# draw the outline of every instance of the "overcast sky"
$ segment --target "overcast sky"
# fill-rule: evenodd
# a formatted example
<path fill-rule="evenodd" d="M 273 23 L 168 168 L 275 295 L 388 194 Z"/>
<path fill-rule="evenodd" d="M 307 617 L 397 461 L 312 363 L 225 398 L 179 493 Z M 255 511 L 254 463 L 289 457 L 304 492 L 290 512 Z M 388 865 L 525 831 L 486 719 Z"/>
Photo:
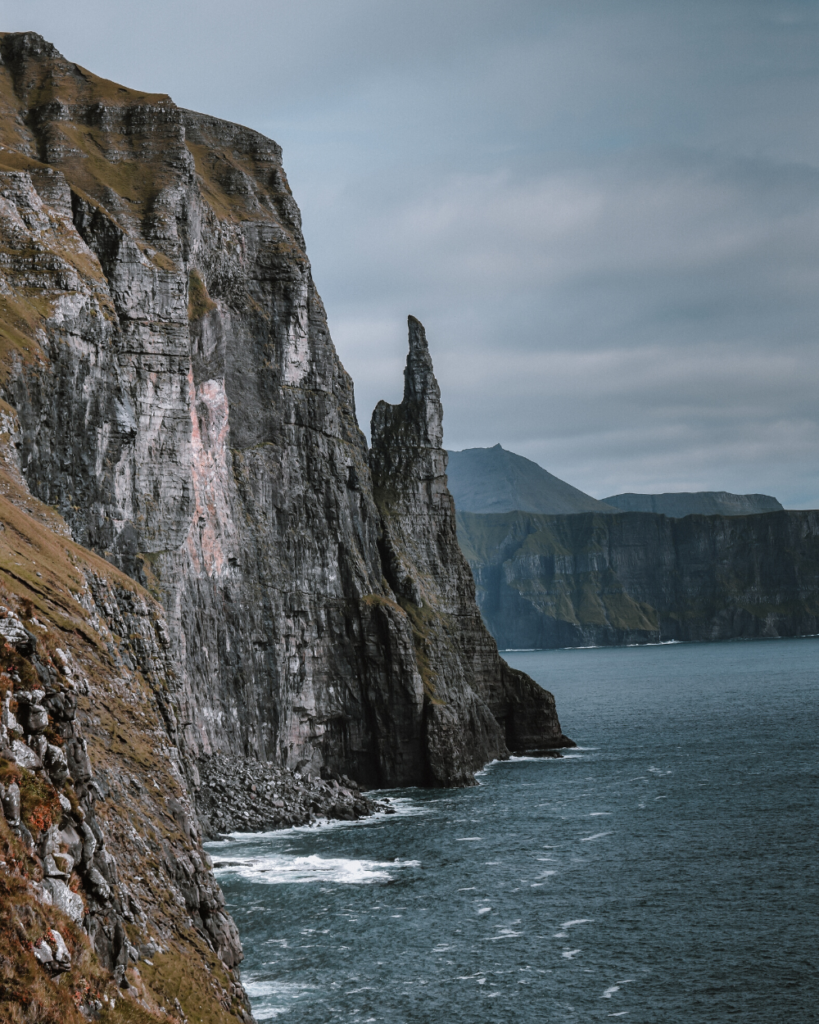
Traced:
<path fill-rule="evenodd" d="M 4 30 L 35 29 L 70 59 L 129 86 L 169 93 L 177 103 L 252 126 L 282 143 L 287 174 L 302 210 L 308 249 L 338 351 L 355 381 L 359 421 L 366 430 L 377 399 L 400 400 L 408 312 L 424 321 L 443 395 L 446 446 L 455 449 L 501 443 L 597 497 L 623 491 L 712 490 L 772 493 L 788 507 L 819 507 L 819 4 L 800 0 L 401 0 L 185 0 L 0 0 Z"/>

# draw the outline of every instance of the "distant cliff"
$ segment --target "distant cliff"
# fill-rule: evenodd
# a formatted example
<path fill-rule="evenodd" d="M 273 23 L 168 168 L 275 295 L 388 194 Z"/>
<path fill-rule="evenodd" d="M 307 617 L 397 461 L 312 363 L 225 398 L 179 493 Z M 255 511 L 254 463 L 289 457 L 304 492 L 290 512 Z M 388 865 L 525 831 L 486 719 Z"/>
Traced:
<path fill-rule="evenodd" d="M 656 494 L 623 493 L 602 499 L 609 505 L 623 511 L 651 512 L 677 518 L 694 514 L 701 515 L 721 515 L 736 516 L 784 510 L 777 498 L 761 494 L 739 495 L 721 491 L 717 492 L 671 492 Z"/>
<path fill-rule="evenodd" d="M 590 511 L 609 513 L 617 511 L 553 475 L 534 462 L 507 450 L 498 444 L 490 448 L 477 448 L 449 452 L 448 485 L 458 510 L 479 513 L 497 513 L 517 510 L 545 514 L 565 514 Z"/>
<path fill-rule="evenodd" d="M 541 516 L 517 512 L 499 515 L 458 514 L 458 539 L 475 577 L 478 603 L 486 624 L 502 649 L 607 645 L 678 640 L 718 640 L 734 638 L 793 636 L 819 633 L 819 511 L 782 511 L 748 516 L 688 516 L 680 520 L 650 513 L 602 515 Z"/>

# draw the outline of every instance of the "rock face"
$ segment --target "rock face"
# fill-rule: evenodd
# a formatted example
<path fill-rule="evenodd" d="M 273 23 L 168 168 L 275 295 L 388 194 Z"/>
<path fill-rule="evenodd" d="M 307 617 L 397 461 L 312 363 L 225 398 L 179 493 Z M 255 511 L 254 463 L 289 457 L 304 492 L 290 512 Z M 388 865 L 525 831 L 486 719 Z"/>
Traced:
<path fill-rule="evenodd" d="M 569 514 L 583 512 L 616 513 L 617 509 L 588 495 L 550 473 L 534 462 L 507 450 L 498 444 L 490 448 L 477 448 L 449 452 L 448 485 L 459 511 L 478 513 L 495 513 L 519 511 L 547 514 Z"/>
<path fill-rule="evenodd" d="M 379 405 L 373 455 L 356 423 L 352 384 L 333 349 L 277 144 L 252 131 L 176 107 L 168 97 L 125 89 L 73 64 L 35 33 L 0 34 L 0 602 L 0 690 L 5 699 L 0 737 L 0 867 L 5 873 L 0 915 L 17 929 L 0 929 L 0 958 L 17 985 L 34 985 L 37 971 L 60 971 L 63 1006 L 48 1018 L 69 1021 L 110 1012 L 123 990 L 152 1019 L 248 1020 L 248 1004 L 236 970 L 242 948 L 199 840 L 203 832 L 249 823 L 277 826 L 323 814 L 349 819 L 379 809 L 358 786 L 470 785 L 476 767 L 513 749 L 553 750 L 565 745 L 551 695 L 501 661 L 477 610 L 470 570 L 458 551 L 441 441 L 440 397 L 420 324 L 411 320 L 406 400 L 395 408 Z M 70 953 L 91 941 L 100 962 L 83 950 L 67 969 L 61 937 Z"/>
<path fill-rule="evenodd" d="M 487 625 L 501 648 L 540 648 L 656 642 L 660 640 L 698 640 L 809 635 L 819 633 L 819 511 L 782 511 L 744 516 L 689 516 L 679 519 L 648 513 L 609 515 L 538 516 L 520 513 L 458 516 L 458 536 L 476 579 L 478 602 Z"/>
<path fill-rule="evenodd" d="M 442 447 L 442 407 L 423 326 L 413 317 L 409 317 L 409 345 L 403 401 L 396 406 L 380 402 L 372 416 L 370 462 L 376 501 L 382 515 L 381 555 L 386 581 L 411 622 L 425 699 L 424 736 L 429 758 L 429 781 L 446 784 L 468 784 L 472 772 L 490 757 L 504 757 L 508 748 L 513 750 L 573 745 L 561 733 L 551 695 L 533 686 L 526 676 L 511 669 L 501 658 L 478 613 L 473 578 L 457 544 L 454 502 L 447 488 L 447 454 Z"/>
<path fill-rule="evenodd" d="M 0 992 L 0 1020 L 15 1020 L 36 994 L 41 1018 L 71 1024 L 94 1018 L 125 998 L 140 1020 L 182 1019 L 172 1009 L 177 998 L 192 1020 L 206 1012 L 209 1022 L 250 1021 L 249 1006 L 236 969 L 242 955 L 239 937 L 204 850 L 175 738 L 178 728 L 174 658 L 160 607 L 138 584 L 69 539 L 58 515 L 29 495 L 17 465 L 16 420 L 4 409 L 0 446 L 0 826 L 0 952 L 5 973 Z M 42 986 L 41 973 L 61 976 L 60 986 Z"/>
<path fill-rule="evenodd" d="M 605 502 L 619 510 L 651 512 L 677 518 L 693 514 L 704 515 L 744 515 L 783 510 L 783 506 L 772 496 L 757 494 L 738 495 L 727 492 L 670 492 L 659 494 L 624 493 L 605 498 Z"/>
<path fill-rule="evenodd" d="M 504 739 L 517 736 L 510 695 L 544 713 L 526 717 L 531 739 L 548 746 L 561 734 L 548 696 L 503 666 L 479 623 L 463 561 L 440 569 L 440 597 L 477 625 L 419 646 L 419 628 L 392 588 L 432 601 L 433 590 L 406 592 L 392 570 L 385 510 L 374 499 L 366 442 L 356 423 L 352 384 L 333 349 L 277 144 L 249 130 L 176 107 L 168 97 L 135 92 L 103 80 L 67 61 L 40 37 L 27 32 L 0 38 L 4 172 L 0 172 L 5 238 L 3 392 L 20 417 L 20 465 L 33 494 L 62 513 L 75 540 L 99 552 L 158 597 L 164 606 L 176 667 L 180 747 L 191 778 L 198 755 L 220 753 L 273 761 L 317 775 L 323 766 L 367 785 L 469 782 L 473 767 L 505 751 Z M 436 549 L 411 540 L 404 521 L 398 543 L 411 578 L 426 579 L 435 557 L 460 559 L 455 543 Z M 382 441 L 374 466 L 390 458 Z M 430 496 L 434 501 L 445 486 L 441 477 Z M 458 649 L 475 638 L 480 650 Z"/>

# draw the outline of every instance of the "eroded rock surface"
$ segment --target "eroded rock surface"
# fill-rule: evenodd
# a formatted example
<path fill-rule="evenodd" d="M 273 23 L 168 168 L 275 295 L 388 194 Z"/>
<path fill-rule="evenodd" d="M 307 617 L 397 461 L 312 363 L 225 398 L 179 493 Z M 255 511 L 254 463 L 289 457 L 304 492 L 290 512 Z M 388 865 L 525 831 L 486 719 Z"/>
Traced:
<path fill-rule="evenodd" d="M 0 38 L 3 142 L 0 194 L 6 247 L 2 286 L 16 305 L 6 307 L 5 395 L 19 416 L 19 466 L 34 495 L 60 510 L 76 540 L 99 552 L 162 599 L 176 665 L 177 743 L 192 778 L 198 755 L 220 753 L 339 771 L 368 786 L 470 782 L 474 768 L 525 738 L 552 745 L 561 735 L 549 697 L 501 664 L 475 610 L 468 571 L 447 529 L 434 533 L 445 493 L 439 402 L 419 376 L 413 400 L 424 403 L 435 454 L 408 458 L 400 429 L 380 438 L 374 464 L 382 491 L 396 473 L 408 512 L 375 501 L 366 442 L 356 422 L 352 384 L 336 355 L 304 248 L 299 219 L 275 143 L 248 129 L 176 107 L 167 96 L 139 93 L 99 79 L 68 61 L 38 36 L 26 32 Z M 412 534 L 409 494 L 428 491 L 430 513 Z M 444 601 L 424 647 L 416 612 Z"/>
<path fill-rule="evenodd" d="M 242 945 L 205 852 L 176 743 L 175 670 L 161 609 L 136 583 L 64 536 L 55 513 L 32 498 L 12 474 L 0 467 L 0 701 L 0 952 L 4 975 L 0 990 L 0 1019 L 20 1019 L 12 1008 L 36 1006 L 38 1019 L 68 1023 L 97 1018 L 123 1001 L 138 1014 L 140 1020 L 182 1020 L 174 999 L 191 1014 L 206 1011 L 208 1021 L 250 1020 L 249 1005 L 237 972 Z M 0 461 L 12 460 L 7 435 L 0 436 Z M 50 979 L 44 989 L 38 971 Z"/>
<path fill-rule="evenodd" d="M 491 756 L 506 757 L 509 750 L 560 748 L 573 745 L 560 730 L 552 696 L 503 661 L 477 610 L 473 578 L 457 542 L 454 502 L 446 486 L 447 453 L 443 448 L 443 411 L 424 329 L 418 320 L 410 316 L 404 395 L 399 406 L 381 402 L 373 413 L 371 464 L 376 499 L 382 514 L 381 553 L 386 578 L 412 623 L 416 653 L 424 684 L 426 707 L 424 722 L 430 782 L 443 785 L 470 784 L 473 772 Z"/>
<path fill-rule="evenodd" d="M 550 695 L 502 662 L 477 613 L 472 579 L 455 541 L 453 508 L 446 486 L 440 397 L 421 325 L 412 319 L 404 403 L 375 410 L 372 454 L 356 421 L 352 383 L 334 351 L 277 144 L 246 128 L 178 108 L 167 96 L 126 89 L 71 63 L 35 33 L 0 34 L 0 571 L 8 591 L 0 622 L 2 725 L 4 907 L 13 907 L 16 936 L 0 931 L 15 978 L 61 977 L 48 998 L 68 1000 L 53 1020 L 112 1013 L 122 991 L 152 1019 L 246 1020 L 248 1004 L 237 973 L 240 943 L 203 849 L 197 810 L 209 835 L 233 828 L 275 827 L 323 816 L 352 819 L 375 808 L 357 786 L 470 785 L 475 768 L 516 748 L 553 749 L 565 744 Z"/>

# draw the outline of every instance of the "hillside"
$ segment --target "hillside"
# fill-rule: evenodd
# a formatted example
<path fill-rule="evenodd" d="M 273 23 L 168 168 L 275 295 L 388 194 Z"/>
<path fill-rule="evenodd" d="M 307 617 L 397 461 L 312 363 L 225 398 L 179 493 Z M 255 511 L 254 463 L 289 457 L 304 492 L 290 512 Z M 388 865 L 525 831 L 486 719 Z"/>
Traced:
<path fill-rule="evenodd" d="M 604 502 L 622 511 L 650 512 L 678 518 L 694 514 L 701 515 L 719 515 L 736 516 L 784 510 L 777 498 L 761 494 L 739 495 L 721 491 L 717 492 L 670 492 L 659 494 L 624 493 L 604 498 Z"/>
<path fill-rule="evenodd" d="M 478 448 L 449 452 L 448 485 L 458 510 L 476 513 L 497 513 L 517 510 L 545 514 L 567 514 L 585 512 L 611 513 L 617 511 L 556 477 L 532 461 L 505 449 L 498 444 L 490 448 Z"/>

